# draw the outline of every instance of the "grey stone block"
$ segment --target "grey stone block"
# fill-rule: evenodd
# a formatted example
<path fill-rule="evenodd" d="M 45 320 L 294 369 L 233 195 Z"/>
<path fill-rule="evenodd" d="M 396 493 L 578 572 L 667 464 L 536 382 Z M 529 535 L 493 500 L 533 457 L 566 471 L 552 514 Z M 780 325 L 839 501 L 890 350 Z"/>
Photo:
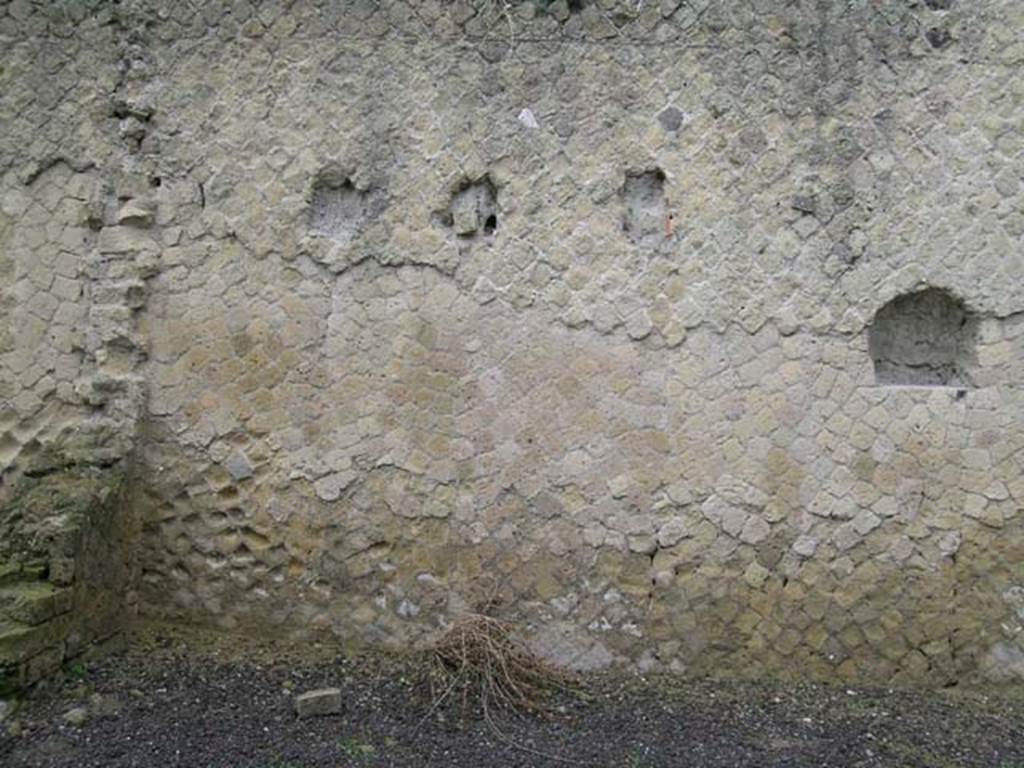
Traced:
<path fill-rule="evenodd" d="M 326 688 L 311 691 L 295 696 L 295 706 L 297 715 L 301 718 L 340 714 L 342 710 L 342 701 L 340 688 Z"/>

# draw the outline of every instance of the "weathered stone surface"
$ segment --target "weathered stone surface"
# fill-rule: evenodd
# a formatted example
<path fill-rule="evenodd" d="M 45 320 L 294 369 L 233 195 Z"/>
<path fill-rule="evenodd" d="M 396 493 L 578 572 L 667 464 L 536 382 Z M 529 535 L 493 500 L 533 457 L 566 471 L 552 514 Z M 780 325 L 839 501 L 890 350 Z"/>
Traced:
<path fill-rule="evenodd" d="M 72 593 L 70 589 L 62 589 L 44 582 L 29 582 L 0 588 L 0 615 L 17 622 L 33 625 L 38 625 L 69 611 L 72 603 Z"/>
<path fill-rule="evenodd" d="M 11 696 L 18 692 L 22 685 L 21 666 L 13 662 L 0 662 L 0 696 Z"/>
<path fill-rule="evenodd" d="M 62 715 L 62 720 L 69 725 L 76 727 L 80 727 L 86 724 L 89 718 L 89 713 L 86 707 L 76 707 L 69 710 Z"/>
<path fill-rule="evenodd" d="M 58 645 L 63 641 L 67 626 L 48 625 L 34 626 L 8 621 L 0 621 L 0 665 L 10 665 L 24 662 L 50 648 Z"/>
<path fill-rule="evenodd" d="M 245 453 L 240 451 L 236 451 L 230 455 L 223 465 L 234 480 L 238 481 L 245 480 L 252 477 L 254 473 L 254 469 Z"/>
<path fill-rule="evenodd" d="M 110 614 L 111 601 L 77 596 L 83 567 L 104 574 L 72 529 L 116 563 L 97 530 L 65 525 L 77 515 L 36 504 L 28 530 L 5 503 L 16 478 L 133 461 L 131 601 L 149 616 L 404 646 L 495 591 L 557 658 L 656 668 L 943 684 L 989 674 L 1018 680 L 1019 620 L 1007 588 L 1020 585 L 1024 546 L 1024 315 L 1017 248 L 1022 235 L 1020 9 L 1005 0 L 794 4 L 725 1 L 706 14 L 685 3 L 520 4 L 508 15 L 493 4 L 333 3 L 255 15 L 237 3 L 163 4 L 141 0 L 117 11 L 83 9 L 73 31 L 37 2 L 0 16 L 5 52 L 0 88 L 0 260 L 0 562 L 17 564 L 0 584 L 20 583 L 26 566 L 44 561 L 48 581 L 75 590 L 71 615 Z"/>
<path fill-rule="evenodd" d="M 124 541 L 126 523 L 118 517 L 121 472 L 85 467 L 47 473 L 42 478 L 22 477 L 0 505 L 0 556 L 5 560 L 0 576 L 0 689 L 10 691 L 30 685 L 59 669 L 67 659 L 112 634 L 124 620 L 125 596 L 129 566 Z M 55 452 L 55 464 L 66 463 L 66 454 Z"/>
<path fill-rule="evenodd" d="M 297 715 L 301 718 L 341 714 L 343 707 L 343 703 L 340 688 L 326 688 L 307 692 L 295 696 L 295 707 Z"/>

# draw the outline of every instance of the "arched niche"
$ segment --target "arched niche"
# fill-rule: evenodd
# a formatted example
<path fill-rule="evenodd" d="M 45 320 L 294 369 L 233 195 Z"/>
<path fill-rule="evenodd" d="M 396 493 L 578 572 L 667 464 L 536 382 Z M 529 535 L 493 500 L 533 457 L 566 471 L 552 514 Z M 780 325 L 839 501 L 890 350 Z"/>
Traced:
<path fill-rule="evenodd" d="M 961 300 L 945 289 L 927 288 L 916 292 L 897 296 L 878 310 L 869 329 L 869 350 L 874 366 L 876 382 L 882 385 L 967 387 L 971 385 L 969 373 L 975 362 L 977 323 Z"/>

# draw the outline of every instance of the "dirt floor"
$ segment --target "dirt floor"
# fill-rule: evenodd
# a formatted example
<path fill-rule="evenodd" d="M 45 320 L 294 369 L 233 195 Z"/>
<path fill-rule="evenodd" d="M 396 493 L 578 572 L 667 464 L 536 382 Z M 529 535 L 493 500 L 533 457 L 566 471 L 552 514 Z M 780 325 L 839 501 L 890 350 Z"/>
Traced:
<path fill-rule="evenodd" d="M 391 659 L 353 659 L 326 655 L 299 660 L 274 651 L 254 655 L 176 637 L 150 635 L 104 661 L 73 666 L 62 680 L 39 689 L 0 725 L 0 764 L 6 768 L 26 766 L 188 768 L 298 768 L 360 766 L 596 766 L 614 768 L 761 766 L 769 767 L 888 766 L 895 768 L 1024 768 L 1024 700 L 1016 696 L 957 691 L 934 692 L 804 685 L 600 677 L 586 680 L 581 693 L 559 695 L 546 716 L 503 715 L 490 724 L 477 716 L 460 717 L 459 707 L 434 709 L 416 663 Z M 327 686 L 341 688 L 344 708 L 341 715 L 297 719 L 294 694 Z"/>

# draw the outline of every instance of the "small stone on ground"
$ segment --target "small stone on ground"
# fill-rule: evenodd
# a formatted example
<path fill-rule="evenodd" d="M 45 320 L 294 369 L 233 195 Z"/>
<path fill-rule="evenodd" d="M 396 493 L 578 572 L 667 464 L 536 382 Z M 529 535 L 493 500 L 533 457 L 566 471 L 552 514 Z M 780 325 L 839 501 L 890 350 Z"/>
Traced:
<path fill-rule="evenodd" d="M 301 718 L 316 716 L 335 715 L 340 714 L 342 710 L 342 694 L 339 688 L 326 688 L 310 691 L 296 696 L 295 703 L 297 715 Z"/>
<path fill-rule="evenodd" d="M 544 715 L 491 714 L 490 723 L 472 708 L 464 714 L 457 699 L 435 709 L 419 663 L 376 656 L 353 659 L 320 650 L 321 657 L 296 656 L 278 647 L 240 648 L 237 641 L 208 653 L 199 643 L 184 647 L 159 634 L 116 656 L 91 664 L 83 678 L 41 685 L 18 709 L 19 736 L 0 729 L 0 764 L 5 768 L 149 768 L 153 766 L 201 766 L 205 768 L 420 768 L 437 765 L 449 768 L 553 768 L 571 764 L 600 768 L 827 768 L 1017 768 L 1024 765 L 1024 698 L 1008 691 L 912 690 L 804 683 L 714 681 L 628 675 L 587 675 L 582 694 L 558 694 Z M 335 713 L 330 717 L 297 717 L 297 690 L 315 711 Z M 117 716 L 99 715 L 96 695 L 121 705 Z M 88 716 L 72 728 L 64 716 L 78 710 Z"/>

